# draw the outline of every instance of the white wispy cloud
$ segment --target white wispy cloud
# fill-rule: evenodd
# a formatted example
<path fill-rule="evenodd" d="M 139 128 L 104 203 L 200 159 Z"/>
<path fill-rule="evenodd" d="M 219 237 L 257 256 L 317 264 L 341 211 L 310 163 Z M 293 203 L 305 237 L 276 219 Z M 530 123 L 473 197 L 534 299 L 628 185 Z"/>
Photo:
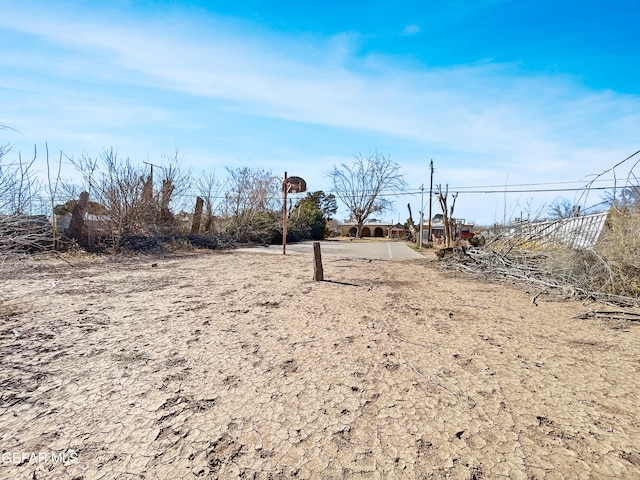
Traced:
<path fill-rule="evenodd" d="M 620 98 L 611 92 L 590 92 L 563 78 L 527 77 L 510 66 L 489 65 L 404 72 L 390 60 L 373 71 L 360 71 L 343 37 L 326 39 L 324 51 L 314 46 L 295 46 L 297 56 L 289 55 L 285 39 L 273 38 L 279 49 L 270 48 L 270 38 L 247 42 L 241 34 L 219 36 L 215 21 L 208 35 L 191 38 L 167 25 L 121 25 L 57 19 L 48 17 L 19 20 L 5 17 L 3 24 L 76 51 L 73 61 L 64 56 L 40 63 L 43 67 L 76 78 L 86 75 L 100 80 L 182 91 L 189 94 L 228 100 L 233 108 L 248 113 L 348 128 L 369 129 L 429 142 L 450 143 L 453 137 L 460 139 L 461 148 L 508 150 L 518 141 L 528 144 L 562 137 L 562 130 L 579 130 L 596 117 L 605 120 L 598 123 L 606 128 L 606 120 L 624 121 L 616 114 L 624 110 L 633 115 L 637 113 L 638 98 Z M 355 68 L 344 67 L 340 64 L 355 63 Z M 635 103 L 635 108 L 629 109 L 629 102 Z"/>
<path fill-rule="evenodd" d="M 211 15 L 201 20 L 157 16 L 151 20 L 113 16 L 102 18 L 38 10 L 25 11 L 15 6 L 0 14 L 0 28 L 29 40 L 26 47 L 13 45 L 0 55 L 0 68 L 7 73 L 0 81 L 0 87 L 50 108 L 41 120 L 44 136 L 72 132 L 90 142 L 96 128 L 135 128 L 139 123 L 197 125 L 204 117 L 188 119 L 178 104 L 163 104 L 162 96 L 180 95 L 209 102 L 219 112 L 314 125 L 399 139 L 428 151 L 440 152 L 454 165 L 450 173 L 460 182 L 477 183 L 479 175 L 494 176 L 511 171 L 514 182 L 532 176 L 573 177 L 597 172 L 627 154 L 640 134 L 640 97 L 605 91 L 591 91 L 570 77 L 527 74 L 516 65 L 484 64 L 435 68 L 404 64 L 393 57 L 359 55 L 360 36 L 352 32 L 330 37 L 288 37 L 255 29 L 250 25 Z M 28 115 L 37 115 L 38 105 L 13 106 L 13 114 L 28 122 Z M 130 87 L 150 90 L 149 98 L 117 96 Z M 16 69 L 43 74 L 43 83 L 8 73 Z M 126 137 L 121 131 L 100 137 L 101 143 Z M 403 34 L 417 34 L 421 27 L 407 24 Z M 52 110 L 64 113 L 51 125 Z M 94 131 L 83 133 L 83 123 L 92 125 Z"/>

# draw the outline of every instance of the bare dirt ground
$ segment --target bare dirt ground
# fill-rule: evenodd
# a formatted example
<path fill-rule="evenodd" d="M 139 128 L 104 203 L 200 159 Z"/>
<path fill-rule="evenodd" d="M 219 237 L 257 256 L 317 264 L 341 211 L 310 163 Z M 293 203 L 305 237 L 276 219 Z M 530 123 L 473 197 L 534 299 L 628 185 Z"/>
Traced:
<path fill-rule="evenodd" d="M 538 308 L 530 302 L 535 293 L 522 287 L 485 283 L 438 271 L 428 260 L 374 261 L 324 257 L 325 282 L 312 282 L 312 257 L 216 251 L 157 257 L 114 258 L 102 257 L 31 261 L 3 267 L 0 295 L 0 451 L 0 479 L 101 479 L 280 478 L 535 479 L 640 478 L 640 324 L 574 317 L 590 308 L 577 301 L 538 297 Z M 66 462 L 22 460 L 20 455 L 66 452 Z"/>

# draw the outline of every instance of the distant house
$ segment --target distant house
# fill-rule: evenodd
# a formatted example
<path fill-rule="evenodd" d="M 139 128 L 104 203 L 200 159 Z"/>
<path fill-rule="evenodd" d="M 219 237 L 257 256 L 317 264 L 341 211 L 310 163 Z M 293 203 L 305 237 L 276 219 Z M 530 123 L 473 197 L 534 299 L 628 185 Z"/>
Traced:
<path fill-rule="evenodd" d="M 408 233 L 408 229 L 400 223 L 393 224 L 382 222 L 366 222 L 362 228 L 362 238 L 373 237 L 403 239 Z M 429 226 L 428 222 L 423 223 L 423 242 L 431 241 L 436 244 L 444 242 L 444 224 L 441 222 L 435 222 L 431 224 L 431 239 L 428 238 Z M 354 222 L 345 222 L 340 225 L 340 236 L 355 236 L 357 232 L 357 224 Z M 461 222 L 456 224 L 456 237 L 465 237 L 465 234 L 473 231 L 473 224 L 463 223 Z"/>
<path fill-rule="evenodd" d="M 388 238 L 397 239 L 404 239 L 408 233 L 408 229 L 404 226 L 399 223 L 393 225 L 388 228 L 388 232 L 387 236 Z"/>
<path fill-rule="evenodd" d="M 363 225 L 361 234 L 363 238 L 366 237 L 377 237 L 381 238 L 389 236 L 389 229 L 395 225 L 383 222 L 368 222 Z M 357 233 L 357 224 L 354 222 L 346 222 L 340 225 L 340 236 L 355 236 Z"/>
<path fill-rule="evenodd" d="M 428 234 L 429 224 L 423 224 L 423 242 L 427 242 L 431 241 L 435 244 L 438 244 L 444 242 L 445 233 L 444 223 L 440 222 L 435 222 L 431 224 L 431 239 L 428 238 Z"/>
<path fill-rule="evenodd" d="M 431 239 L 428 238 L 428 230 L 429 226 L 427 222 L 423 224 L 423 242 L 428 242 L 430 241 L 437 245 L 444 242 L 445 234 L 445 225 L 441 222 L 433 222 L 431 225 Z M 456 223 L 455 234 L 456 238 L 463 238 L 468 237 L 470 232 L 473 232 L 474 225 L 466 222 Z"/>

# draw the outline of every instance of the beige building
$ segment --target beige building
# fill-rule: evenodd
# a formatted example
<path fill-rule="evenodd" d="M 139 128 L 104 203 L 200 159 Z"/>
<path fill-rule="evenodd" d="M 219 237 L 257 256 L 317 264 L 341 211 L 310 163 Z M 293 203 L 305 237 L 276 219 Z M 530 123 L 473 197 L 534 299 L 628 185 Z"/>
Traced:
<path fill-rule="evenodd" d="M 362 237 L 365 238 L 369 237 L 388 238 L 402 238 L 406 232 L 406 229 L 401 225 L 382 222 L 366 222 L 362 228 Z M 346 222 L 340 225 L 340 236 L 355 236 L 357 232 L 357 227 L 355 222 Z"/>

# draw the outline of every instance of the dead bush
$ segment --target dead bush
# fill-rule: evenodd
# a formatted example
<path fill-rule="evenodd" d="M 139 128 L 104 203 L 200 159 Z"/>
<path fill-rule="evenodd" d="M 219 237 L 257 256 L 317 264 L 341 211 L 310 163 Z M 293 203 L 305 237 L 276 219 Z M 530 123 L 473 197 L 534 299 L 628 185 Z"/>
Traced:
<path fill-rule="evenodd" d="M 577 249 L 545 237 L 544 241 L 528 238 L 501 237 L 496 239 L 484 248 L 457 249 L 452 256 L 444 259 L 441 264 L 445 268 L 455 269 L 486 278 L 518 281 L 534 285 L 548 292 L 565 293 L 622 305 L 640 305 L 640 215 L 635 211 L 613 210 L 597 245 L 592 248 Z"/>
<path fill-rule="evenodd" d="M 607 266 L 607 281 L 603 283 L 603 291 L 611 294 L 635 297 L 640 297 L 640 213 L 639 209 L 628 209 L 624 210 L 612 209 L 604 232 L 595 250 Z"/>
<path fill-rule="evenodd" d="M 178 154 L 168 160 L 168 166 L 160 167 L 160 177 L 154 177 L 152 164 L 150 170 L 133 164 L 128 158 L 120 159 L 113 150 L 106 150 L 97 161 L 86 157 L 72 162 L 85 179 L 93 201 L 94 209 L 101 212 L 94 221 L 96 234 L 101 240 L 94 243 L 88 231 L 79 234 L 90 249 L 100 249 L 101 245 L 117 249 L 152 250 L 158 247 L 158 237 L 176 232 L 180 229 L 170 207 L 174 198 L 184 191 L 190 180 L 188 172 L 182 172 L 178 164 Z"/>

